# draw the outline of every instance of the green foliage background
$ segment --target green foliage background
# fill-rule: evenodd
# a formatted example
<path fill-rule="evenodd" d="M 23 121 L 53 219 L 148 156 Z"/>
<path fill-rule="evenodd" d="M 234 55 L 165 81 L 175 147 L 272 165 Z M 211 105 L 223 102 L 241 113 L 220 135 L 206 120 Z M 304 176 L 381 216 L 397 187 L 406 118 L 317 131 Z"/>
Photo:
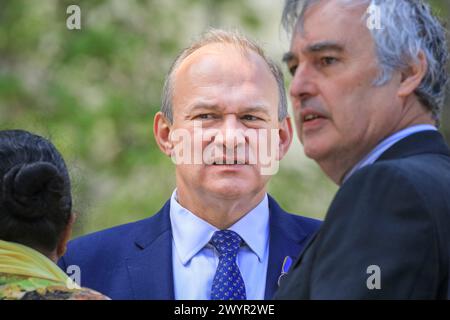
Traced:
<path fill-rule="evenodd" d="M 177 53 L 208 27 L 221 27 L 240 30 L 260 42 L 273 59 L 280 61 L 283 52 L 288 49 L 288 39 L 279 25 L 283 0 L 75 0 L 0 0 L 0 129 L 22 128 L 50 138 L 62 153 L 69 166 L 73 183 L 74 207 L 79 216 L 75 229 L 74 236 L 147 217 L 155 213 L 170 196 L 175 186 L 174 167 L 171 161 L 159 152 L 152 135 L 153 116 L 160 108 L 160 96 L 165 74 Z M 270 192 L 286 210 L 322 219 L 337 188 L 325 178 L 315 163 L 303 156 L 300 144 L 296 141 L 282 163 L 278 175 L 273 178 L 269 187 Z M 75 3 L 81 7 L 82 30 L 71 30 L 66 29 L 66 7 Z M 432 1 L 435 8 L 444 19 L 449 19 L 449 1 Z M 449 111 L 444 116 L 443 125 L 449 139 Z"/>

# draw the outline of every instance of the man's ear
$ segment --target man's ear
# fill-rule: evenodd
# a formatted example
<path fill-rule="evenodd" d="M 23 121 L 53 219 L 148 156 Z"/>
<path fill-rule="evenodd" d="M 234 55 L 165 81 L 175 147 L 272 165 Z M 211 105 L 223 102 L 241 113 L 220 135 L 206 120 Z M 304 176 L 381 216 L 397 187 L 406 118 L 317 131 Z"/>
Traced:
<path fill-rule="evenodd" d="M 293 136 L 293 131 L 292 127 L 291 118 L 288 116 L 280 122 L 279 127 L 279 150 L 278 159 L 276 160 L 281 160 L 285 155 L 289 149 L 290 146 L 292 142 Z"/>
<path fill-rule="evenodd" d="M 173 145 L 170 140 L 170 134 L 171 128 L 169 120 L 164 116 L 162 112 L 159 112 L 155 115 L 154 120 L 153 131 L 155 139 L 161 151 L 167 155 L 167 156 L 171 156 Z"/>
<path fill-rule="evenodd" d="M 76 215 L 75 213 L 71 213 L 67 224 L 61 235 L 60 240 L 57 246 L 56 250 L 56 254 L 58 259 L 64 255 L 66 251 L 67 242 L 71 239 L 72 229 L 76 219 Z"/>
<path fill-rule="evenodd" d="M 420 51 L 418 56 L 418 60 L 402 73 L 402 79 L 397 93 L 399 97 L 405 98 L 413 93 L 419 86 L 425 76 L 428 68 L 428 64 L 424 52 Z"/>

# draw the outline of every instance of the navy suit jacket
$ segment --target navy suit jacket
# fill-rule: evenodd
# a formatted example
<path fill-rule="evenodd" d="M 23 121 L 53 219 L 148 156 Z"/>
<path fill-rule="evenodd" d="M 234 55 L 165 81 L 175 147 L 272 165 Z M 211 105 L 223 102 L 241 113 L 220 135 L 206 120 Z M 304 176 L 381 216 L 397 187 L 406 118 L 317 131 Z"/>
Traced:
<path fill-rule="evenodd" d="M 439 132 L 427 131 L 413 134 L 398 142 L 382 154 L 376 162 L 359 170 L 342 185 L 335 197 L 320 230 L 307 246 L 287 276 L 283 280 L 275 298 L 280 299 L 450 299 L 449 277 L 450 268 L 450 150 Z"/>
<path fill-rule="evenodd" d="M 81 285 L 98 291 L 114 299 L 154 299 L 165 300 L 174 299 L 173 277 L 172 270 L 172 235 L 170 219 L 170 200 L 158 213 L 151 217 L 143 220 L 109 229 L 88 235 L 69 242 L 67 251 L 57 264 L 65 271 L 69 265 L 78 265 L 81 271 Z M 283 211 L 275 201 L 269 196 L 270 223 L 269 258 L 265 294 L 265 299 L 271 299 L 278 286 L 278 279 L 281 273 L 282 264 L 286 256 L 296 257 L 312 234 L 319 228 L 320 222 L 316 220 L 290 214 Z"/>

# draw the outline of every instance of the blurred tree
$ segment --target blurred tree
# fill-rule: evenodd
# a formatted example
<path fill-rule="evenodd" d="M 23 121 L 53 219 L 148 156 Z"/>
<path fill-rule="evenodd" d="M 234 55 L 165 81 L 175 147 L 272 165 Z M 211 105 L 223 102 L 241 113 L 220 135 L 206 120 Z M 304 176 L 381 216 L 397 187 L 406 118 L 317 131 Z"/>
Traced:
<path fill-rule="evenodd" d="M 448 31 L 450 27 L 449 21 L 450 23 L 450 2 L 448 1 L 436 0 L 432 0 L 432 4 L 435 11 L 441 18 L 444 22 Z M 442 118 L 442 131 L 445 136 L 447 141 L 450 141 L 450 92 L 447 88 L 447 93 L 446 102 L 443 113 Z M 448 71 L 450 75 L 450 66 Z M 449 41 L 450 43 L 450 38 Z"/>
<path fill-rule="evenodd" d="M 261 42 L 271 57 L 279 61 L 288 44 L 287 36 L 283 38 L 279 23 L 283 1 L 263 0 L 114 0 L 109 1 L 95 0 L 0 0 L 0 129 L 21 128 L 49 137 L 63 154 L 69 165 L 74 186 L 75 210 L 81 215 L 74 236 L 150 216 L 157 211 L 170 196 L 175 184 L 173 163 L 160 153 L 152 136 L 152 120 L 160 105 L 160 95 L 165 75 L 177 53 L 209 26 L 239 29 Z M 315 163 L 303 156 L 300 144 L 296 141 L 286 159 L 282 161 L 280 173 L 271 180 L 270 191 L 287 210 L 315 217 L 323 217 L 336 189 L 320 171 Z M 66 8 L 73 4 L 80 6 L 82 30 L 70 30 L 66 29 Z M 433 1 L 442 16 L 448 18 L 450 4 L 442 1 Z M 444 125 L 448 138 L 450 114 L 446 111 Z"/>

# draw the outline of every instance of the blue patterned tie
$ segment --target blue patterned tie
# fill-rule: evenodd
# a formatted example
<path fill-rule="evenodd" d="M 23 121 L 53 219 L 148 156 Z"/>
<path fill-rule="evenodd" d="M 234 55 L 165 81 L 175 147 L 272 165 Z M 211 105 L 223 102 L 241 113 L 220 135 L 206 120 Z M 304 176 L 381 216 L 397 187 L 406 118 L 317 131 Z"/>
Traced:
<path fill-rule="evenodd" d="M 246 300 L 246 296 L 245 285 L 236 261 L 237 254 L 242 241 L 241 237 L 236 232 L 229 230 L 221 230 L 215 232 L 211 239 L 211 244 L 215 247 L 219 254 L 219 262 L 212 285 L 211 294 L 211 300 Z"/>

